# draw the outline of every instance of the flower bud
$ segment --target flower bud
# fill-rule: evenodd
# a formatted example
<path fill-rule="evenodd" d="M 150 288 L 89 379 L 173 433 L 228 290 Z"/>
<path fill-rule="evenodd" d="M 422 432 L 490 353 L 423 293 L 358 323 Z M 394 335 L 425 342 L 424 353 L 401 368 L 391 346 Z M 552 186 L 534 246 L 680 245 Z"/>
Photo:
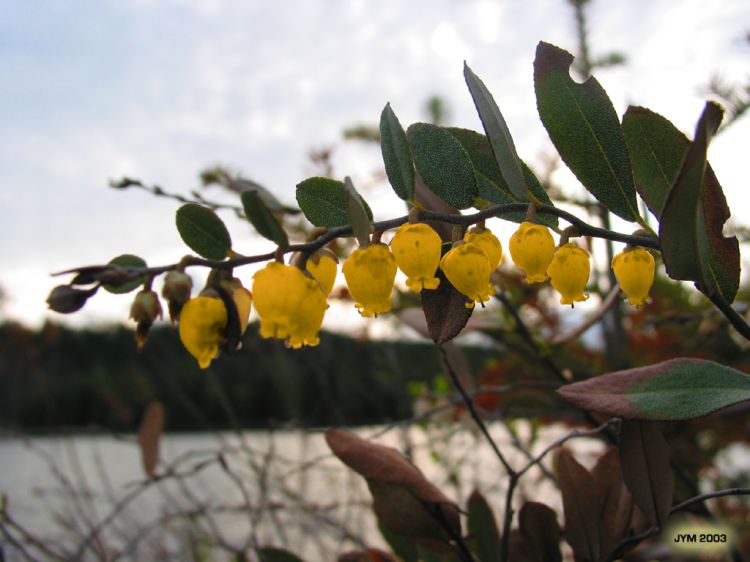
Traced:
<path fill-rule="evenodd" d="M 397 270 L 396 262 L 390 250 L 386 245 L 378 243 L 354 251 L 344 262 L 342 269 L 350 293 L 355 301 L 355 306 L 363 317 L 371 317 L 392 310 L 391 295 Z"/>
<path fill-rule="evenodd" d="M 491 231 L 484 227 L 473 227 L 464 235 L 464 241 L 476 244 L 484 251 L 488 258 L 491 270 L 494 271 L 502 262 L 503 255 L 501 242 Z"/>
<path fill-rule="evenodd" d="M 523 270 L 526 275 L 524 280 L 527 284 L 544 282 L 547 278 L 547 269 L 553 258 L 555 250 L 555 244 L 548 227 L 524 221 L 510 238 L 509 247 L 511 257 L 516 266 Z"/>
<path fill-rule="evenodd" d="M 407 223 L 399 226 L 390 244 L 390 246 L 397 265 L 407 276 L 406 285 L 413 291 L 418 293 L 423 289 L 437 289 L 440 280 L 434 276 L 440 264 L 442 239 L 429 225 L 423 223 L 413 224 Z"/>
<path fill-rule="evenodd" d="M 167 300 L 170 319 L 172 322 L 176 322 L 184 305 L 191 298 L 192 281 L 189 275 L 182 271 L 176 270 L 171 270 L 165 276 L 162 291 L 162 297 Z"/>
<path fill-rule="evenodd" d="M 162 317 L 162 309 L 157 295 L 152 289 L 142 289 L 136 295 L 130 309 L 130 318 L 137 322 L 135 338 L 139 352 L 145 344 L 150 329 L 156 319 Z"/>
<path fill-rule="evenodd" d="M 66 314 L 78 311 L 85 305 L 87 301 L 96 291 L 98 287 L 87 290 L 75 288 L 69 285 L 58 285 L 50 293 L 46 301 L 50 309 L 56 312 Z"/>
<path fill-rule="evenodd" d="M 651 253 L 642 248 L 636 247 L 627 249 L 613 257 L 611 265 L 618 283 L 629 299 L 630 304 L 640 308 L 648 299 L 650 289 L 653 283 L 655 270 L 655 262 Z"/>
<path fill-rule="evenodd" d="M 459 243 L 444 255 L 440 263 L 441 269 L 450 283 L 471 301 L 466 303 L 466 308 L 473 308 L 475 302 L 484 303 L 494 294 L 494 290 L 489 281 L 490 275 L 490 263 L 485 252 L 475 243 Z"/>
<path fill-rule="evenodd" d="M 588 300 L 588 295 L 583 292 L 588 281 L 590 270 L 590 257 L 587 251 L 579 247 L 574 243 L 567 243 L 556 250 L 554 257 L 547 270 L 547 274 L 550 278 L 552 286 L 561 294 L 560 303 L 572 305 L 576 302 Z"/>

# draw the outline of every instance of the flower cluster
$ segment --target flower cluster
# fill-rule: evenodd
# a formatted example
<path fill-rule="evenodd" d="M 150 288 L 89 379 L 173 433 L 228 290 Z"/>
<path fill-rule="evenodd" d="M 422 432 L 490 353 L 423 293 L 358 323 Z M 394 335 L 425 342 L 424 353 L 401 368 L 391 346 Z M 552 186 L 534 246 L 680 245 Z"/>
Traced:
<path fill-rule="evenodd" d="M 510 251 L 513 261 L 526 275 L 524 282 L 529 283 L 538 283 L 546 281 L 549 277 L 552 287 L 561 294 L 560 304 L 571 304 L 587 300 L 588 296 L 584 291 L 590 272 L 590 256 L 586 250 L 571 242 L 561 243 L 556 249 L 554 241 L 547 227 L 529 222 L 523 222 L 510 239 Z M 612 267 L 621 288 L 633 306 L 641 306 L 646 302 L 654 277 L 655 266 L 653 257 L 646 249 L 629 247 L 612 259 Z"/>
<path fill-rule="evenodd" d="M 308 256 L 297 256 L 290 265 L 277 261 L 269 262 L 253 276 L 252 293 L 229 273 L 216 270 L 209 277 L 206 287 L 198 296 L 191 298 L 192 281 L 182 270 L 174 270 L 166 274 L 162 295 L 167 301 L 171 319 L 178 322 L 181 342 L 205 369 L 222 350 L 232 351 L 245 331 L 253 304 L 260 320 L 260 336 L 282 340 L 291 348 L 317 345 L 327 303 L 337 277 L 338 259 L 328 250 L 319 250 Z M 409 222 L 398 227 L 388 245 L 377 240 L 353 251 L 341 268 L 349 292 L 361 316 L 371 317 L 391 311 L 391 296 L 397 271 L 405 273 L 407 287 L 416 293 L 438 289 L 442 278 L 467 298 L 465 307 L 472 308 L 489 300 L 495 292 L 490 280 L 492 272 L 503 262 L 503 248 L 498 238 L 482 224 L 473 227 L 448 247 L 433 228 L 423 223 Z M 587 251 L 563 237 L 557 248 L 548 227 L 525 221 L 510 238 L 510 252 L 513 263 L 525 273 L 524 283 L 540 283 L 548 280 L 561 297 L 559 302 L 572 305 L 588 298 L 585 289 L 590 273 L 590 257 Z M 641 306 L 647 300 L 654 274 L 654 257 L 643 248 L 628 248 L 612 260 L 612 267 L 619 283 L 632 305 Z M 144 342 L 149 327 L 161 314 L 161 304 L 149 286 L 137 294 L 130 315 L 138 322 L 139 346 Z"/>

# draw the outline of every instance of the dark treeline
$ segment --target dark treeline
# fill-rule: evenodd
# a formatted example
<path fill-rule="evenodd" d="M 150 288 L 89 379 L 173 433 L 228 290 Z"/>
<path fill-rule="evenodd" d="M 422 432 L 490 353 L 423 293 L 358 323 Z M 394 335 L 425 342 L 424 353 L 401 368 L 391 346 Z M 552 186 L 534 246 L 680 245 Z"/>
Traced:
<path fill-rule="evenodd" d="M 132 332 L 124 327 L 76 330 L 49 323 L 36 332 L 15 323 L 0 324 L 0 427 L 13 430 L 50 431 L 65 428 L 99 428 L 109 430 L 133 430 L 148 402 L 159 399 L 168 411 L 168 430 L 199 430 L 232 427 L 266 427 L 287 424 L 306 426 L 378 423 L 410 416 L 412 405 L 409 382 L 429 382 L 442 371 L 436 347 L 428 344 L 357 340 L 329 333 L 322 334 L 320 346 L 291 351 L 276 340 L 264 340 L 257 335 L 257 325 L 249 328 L 240 351 L 215 361 L 210 369 L 203 372 L 180 344 L 176 331 L 167 327 L 154 329 L 142 354 L 136 353 Z M 469 353 L 472 362 L 485 362 L 485 353 Z"/>

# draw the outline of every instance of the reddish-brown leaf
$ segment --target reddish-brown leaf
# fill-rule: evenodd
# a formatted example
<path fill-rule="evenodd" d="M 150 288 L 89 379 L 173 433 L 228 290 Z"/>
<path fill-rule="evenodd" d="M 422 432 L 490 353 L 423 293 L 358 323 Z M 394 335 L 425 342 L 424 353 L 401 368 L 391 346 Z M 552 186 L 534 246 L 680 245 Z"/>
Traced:
<path fill-rule="evenodd" d="M 422 305 L 430 336 L 436 344 L 440 345 L 456 337 L 463 329 L 471 316 L 473 309 L 465 306 L 468 301 L 467 297 L 454 288 L 442 272 L 438 270 L 435 275 L 441 280 L 438 288 L 434 290 L 424 290 L 420 293 Z"/>
<path fill-rule="evenodd" d="M 380 522 L 391 531 L 409 538 L 421 545 L 434 550 L 445 550 L 451 537 L 460 536 L 459 507 L 427 480 L 419 469 L 395 449 L 364 440 L 352 432 L 335 429 L 325 433 L 326 440 L 333 453 L 348 466 L 366 479 L 373 498 L 373 508 Z"/>
<path fill-rule="evenodd" d="M 560 548 L 561 530 L 557 520 L 557 514 L 545 504 L 536 502 L 527 502 L 521 509 L 519 515 L 519 525 L 520 531 L 527 545 L 527 551 L 531 554 L 531 558 L 537 562 L 561 562 L 562 558 Z"/>
<path fill-rule="evenodd" d="M 674 486 L 673 475 L 670 464 L 670 450 L 667 442 L 656 424 L 651 422 L 623 420 L 620 432 L 620 455 L 623 480 L 632 493 L 634 502 L 643 512 L 651 523 L 663 529 L 672 504 Z"/>
<path fill-rule="evenodd" d="M 164 428 L 165 418 L 165 413 L 163 405 L 160 402 L 156 401 L 149 404 L 144 413 L 138 432 L 138 441 L 141 451 L 143 468 L 147 476 L 153 478 L 159 461 L 160 438 Z"/>
<path fill-rule="evenodd" d="M 622 476 L 618 451 L 616 448 L 611 448 L 600 458 L 591 473 L 600 503 L 600 552 L 605 559 L 626 535 L 632 518 L 633 504 L 632 495 L 625 485 Z"/>
<path fill-rule="evenodd" d="M 339 555 L 337 562 L 398 562 L 392 555 L 382 550 L 374 548 L 367 548 L 367 549 L 349 552 Z"/>
<path fill-rule="evenodd" d="M 599 535 L 600 537 L 599 504 L 591 475 L 583 466 L 579 464 L 567 449 L 560 449 L 556 455 L 554 463 L 562 497 L 565 522 L 565 538 L 574 551 L 577 561 L 584 562 L 598 562 L 600 555 Z"/>

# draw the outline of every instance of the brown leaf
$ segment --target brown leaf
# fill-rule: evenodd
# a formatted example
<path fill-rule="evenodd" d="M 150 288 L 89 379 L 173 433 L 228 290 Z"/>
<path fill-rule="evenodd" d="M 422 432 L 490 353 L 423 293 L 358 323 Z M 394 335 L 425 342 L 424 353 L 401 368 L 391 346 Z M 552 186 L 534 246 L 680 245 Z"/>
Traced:
<path fill-rule="evenodd" d="M 349 552 L 339 555 L 337 562 L 398 562 L 392 555 L 382 550 L 374 548 L 367 548 L 367 549 Z"/>
<path fill-rule="evenodd" d="M 144 413 L 138 432 L 138 442 L 140 446 L 144 470 L 147 476 L 153 478 L 159 459 L 160 438 L 164 428 L 165 418 L 165 413 L 163 405 L 157 401 L 149 403 Z"/>
<path fill-rule="evenodd" d="M 600 554 L 606 559 L 628 532 L 630 521 L 632 517 L 633 505 L 632 495 L 625 485 L 622 476 L 618 451 L 616 448 L 610 448 L 599 460 L 591 472 L 600 505 Z"/>
<path fill-rule="evenodd" d="M 430 336 L 436 344 L 440 345 L 454 338 L 461 332 L 471 316 L 473 309 L 465 306 L 468 301 L 467 297 L 455 289 L 439 269 L 435 275 L 441 280 L 438 288 L 434 290 L 422 290 L 420 293 L 422 305 Z"/>
<path fill-rule="evenodd" d="M 335 428 L 325 433 L 326 440 L 333 453 L 343 462 L 366 479 L 373 498 L 373 508 L 381 524 L 396 533 L 407 537 L 419 544 L 433 550 L 446 550 L 451 536 L 460 536 L 459 507 L 427 480 L 419 469 L 395 449 L 367 441 L 353 433 Z"/>
<path fill-rule="evenodd" d="M 562 558 L 560 550 L 561 530 L 557 520 L 557 514 L 545 504 L 536 502 L 527 502 L 521 509 L 519 515 L 519 525 L 520 531 L 527 545 L 527 550 L 531 555 L 531 559 L 537 562 L 561 562 Z"/>
<path fill-rule="evenodd" d="M 591 474 L 584 467 L 578 463 L 569 451 L 563 448 L 556 454 L 554 464 L 562 497 L 565 522 L 565 538 L 574 551 L 577 561 L 586 562 L 598 562 L 600 555 L 599 538 L 600 534 L 599 513 L 599 503 Z"/>
<path fill-rule="evenodd" d="M 651 524 L 663 528 L 672 505 L 674 484 L 670 461 L 670 451 L 667 442 L 656 424 L 651 422 L 623 420 L 620 432 L 620 455 L 623 479 L 633 496 L 633 500 L 646 516 Z"/>

